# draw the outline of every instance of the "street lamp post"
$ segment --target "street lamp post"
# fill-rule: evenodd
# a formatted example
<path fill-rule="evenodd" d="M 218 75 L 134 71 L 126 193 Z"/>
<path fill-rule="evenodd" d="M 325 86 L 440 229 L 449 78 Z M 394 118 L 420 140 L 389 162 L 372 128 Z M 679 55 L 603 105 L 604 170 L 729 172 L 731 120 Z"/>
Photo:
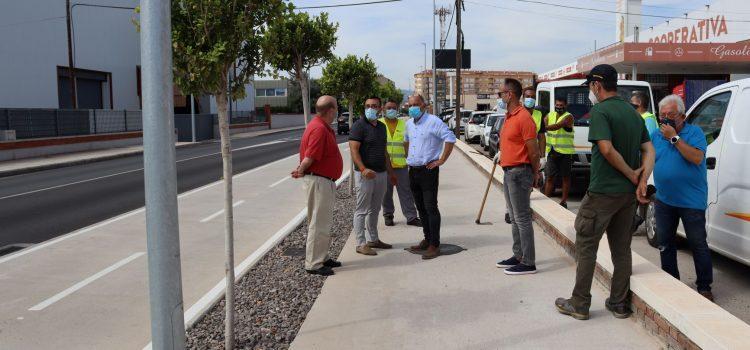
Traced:
<path fill-rule="evenodd" d="M 436 15 L 437 13 L 435 0 L 433 0 L 433 39 L 432 62 L 432 69 L 433 93 L 432 97 L 433 101 L 433 114 L 437 115 L 441 111 L 439 111 L 437 95 L 437 84 L 436 61 L 435 53 L 436 45 Z"/>
<path fill-rule="evenodd" d="M 424 49 L 424 70 L 427 71 L 427 44 L 424 42 L 420 43 L 423 45 Z M 429 75 L 426 79 L 426 96 L 428 103 L 430 100 L 430 88 Z M 434 109 L 433 112 L 434 114 Z"/>

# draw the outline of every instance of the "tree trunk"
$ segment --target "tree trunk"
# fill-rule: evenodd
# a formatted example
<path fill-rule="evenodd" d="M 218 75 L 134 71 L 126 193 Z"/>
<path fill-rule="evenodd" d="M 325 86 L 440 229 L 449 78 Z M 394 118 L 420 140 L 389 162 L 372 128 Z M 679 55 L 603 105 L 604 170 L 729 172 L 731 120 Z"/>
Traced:
<path fill-rule="evenodd" d="M 352 157 L 350 163 L 349 186 L 349 195 L 353 195 L 354 183 L 354 179 L 355 165 Z M 348 106 L 349 112 L 349 119 L 348 121 L 350 134 L 353 126 L 354 106 L 353 98 L 349 96 L 349 102 Z"/>
<path fill-rule="evenodd" d="M 226 350 L 230 350 L 234 348 L 235 341 L 234 332 L 234 259 L 233 218 L 232 167 L 231 141 L 229 130 L 229 117 L 227 112 L 228 98 L 228 94 L 224 89 L 216 95 L 218 111 L 223 169 L 223 176 L 225 188 L 225 199 L 224 203 L 225 219 L 225 241 L 226 259 L 225 263 L 226 285 L 225 308 L 226 312 L 225 321 L 225 346 Z M 223 86 L 227 86 L 225 77 Z"/>
<path fill-rule="evenodd" d="M 302 98 L 303 110 L 304 124 L 306 127 L 309 119 L 310 107 L 310 103 L 309 96 L 307 92 L 309 87 L 308 76 L 302 75 L 299 81 Z"/>

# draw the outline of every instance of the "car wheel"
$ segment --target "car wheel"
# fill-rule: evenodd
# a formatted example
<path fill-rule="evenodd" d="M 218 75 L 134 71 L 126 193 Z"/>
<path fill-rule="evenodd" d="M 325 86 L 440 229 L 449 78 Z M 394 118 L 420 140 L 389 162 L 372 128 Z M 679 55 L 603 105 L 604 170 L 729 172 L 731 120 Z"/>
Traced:
<path fill-rule="evenodd" d="M 658 244 L 656 236 L 656 229 L 655 210 L 655 206 L 653 202 L 650 202 L 646 209 L 646 215 L 645 222 L 646 236 L 648 243 L 653 247 L 658 247 Z"/>

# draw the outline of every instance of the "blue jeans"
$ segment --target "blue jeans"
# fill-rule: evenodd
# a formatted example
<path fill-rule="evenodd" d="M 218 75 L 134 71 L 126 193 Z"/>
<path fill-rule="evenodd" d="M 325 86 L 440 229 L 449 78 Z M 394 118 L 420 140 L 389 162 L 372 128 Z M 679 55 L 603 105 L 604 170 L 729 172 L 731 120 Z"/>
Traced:
<path fill-rule="evenodd" d="M 657 201 L 655 205 L 656 231 L 661 260 L 662 269 L 674 277 L 680 279 L 677 261 L 675 241 L 676 232 L 680 219 L 682 221 L 686 236 L 692 251 L 697 278 L 696 283 L 698 291 L 711 291 L 711 285 L 713 281 L 711 254 L 707 241 L 705 210 L 676 207 Z"/>

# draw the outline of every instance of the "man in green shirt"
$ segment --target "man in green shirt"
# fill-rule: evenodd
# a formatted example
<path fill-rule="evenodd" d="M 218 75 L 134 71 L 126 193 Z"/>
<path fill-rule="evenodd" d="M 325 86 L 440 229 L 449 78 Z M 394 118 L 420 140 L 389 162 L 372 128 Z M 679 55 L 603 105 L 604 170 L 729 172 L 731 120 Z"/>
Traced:
<path fill-rule="evenodd" d="M 611 65 L 599 65 L 592 69 L 585 83 L 590 89 L 589 97 L 594 105 L 590 112 L 589 141 L 593 143 L 590 185 L 576 217 L 574 227 L 576 231 L 576 257 L 577 263 L 576 282 L 570 299 L 559 298 L 554 302 L 559 312 L 581 320 L 588 319 L 591 302 L 591 288 L 596 262 L 596 255 L 602 235 L 606 231 L 614 268 L 612 276 L 610 297 L 605 301 L 605 307 L 618 318 L 628 318 L 632 313 L 629 307 L 629 280 L 632 270 L 631 245 L 632 236 L 631 229 L 637 202 L 648 203 L 646 195 L 647 181 L 654 167 L 655 153 L 642 118 L 626 101 L 617 94 L 617 72 Z"/>

